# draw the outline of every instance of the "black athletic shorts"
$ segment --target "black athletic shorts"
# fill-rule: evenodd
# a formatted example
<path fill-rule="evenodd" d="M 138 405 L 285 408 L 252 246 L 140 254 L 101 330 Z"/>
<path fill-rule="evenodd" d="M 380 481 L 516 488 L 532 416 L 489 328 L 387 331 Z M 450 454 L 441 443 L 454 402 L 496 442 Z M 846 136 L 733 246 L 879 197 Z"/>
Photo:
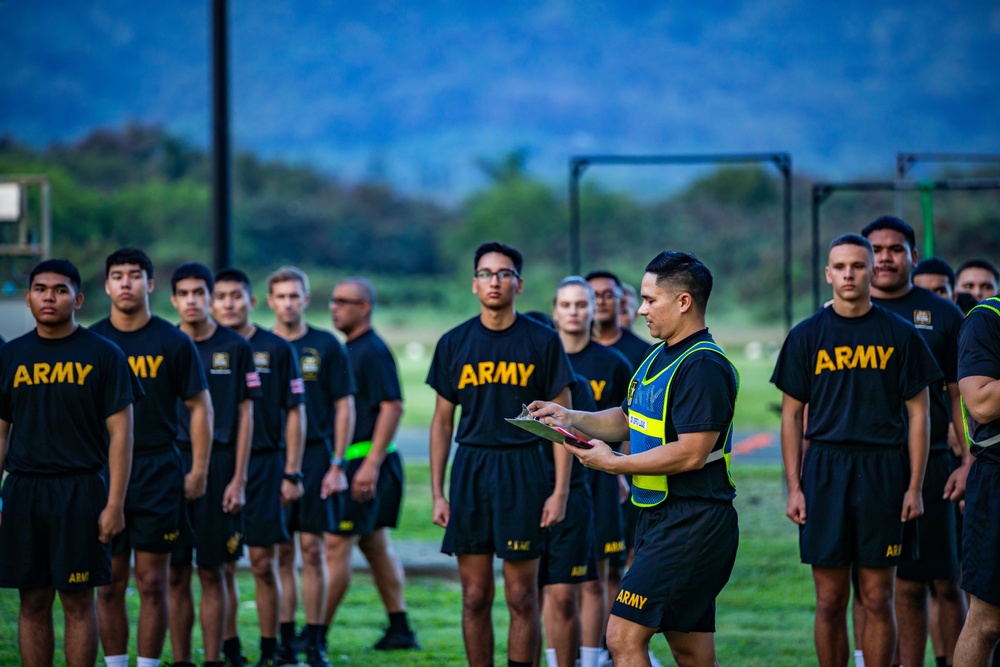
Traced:
<path fill-rule="evenodd" d="M 619 495 L 617 475 L 591 469 L 588 476 L 588 480 L 594 507 L 595 546 L 598 560 L 621 558 L 626 552 L 624 533 L 624 519 Z"/>
<path fill-rule="evenodd" d="M 287 541 L 290 537 L 287 527 L 285 514 L 281 501 L 281 489 L 286 459 L 285 451 L 279 449 L 252 452 L 250 457 L 244 514 L 246 533 L 246 545 L 253 547 L 267 547 Z"/>
<path fill-rule="evenodd" d="M 810 444 L 804 457 L 801 482 L 806 504 L 806 524 L 800 527 L 800 556 L 803 563 L 823 567 L 845 567 L 853 564 L 870 569 L 896 566 L 903 552 L 904 526 L 901 519 L 903 500 L 909 479 L 908 468 L 903 450 L 844 445 L 829 445 L 814 442 Z"/>
<path fill-rule="evenodd" d="M 629 552 L 635 548 L 635 537 L 636 529 L 640 512 L 640 508 L 631 502 L 630 496 L 620 503 L 620 507 L 622 512 L 625 549 L 611 558 L 609 562 L 611 566 L 618 567 L 625 567 Z M 631 476 L 626 476 L 626 480 L 631 488 Z"/>
<path fill-rule="evenodd" d="M 902 560 L 897 567 L 896 576 L 903 579 L 924 582 L 936 580 L 957 580 L 959 571 L 957 550 L 953 536 L 955 532 L 955 504 L 943 497 L 944 487 L 953 469 L 950 452 L 940 450 L 931 452 L 927 462 L 923 491 L 924 514 L 916 520 L 919 544 L 917 560 Z"/>
<path fill-rule="evenodd" d="M 111 545 L 100 543 L 98 520 L 107 503 L 108 487 L 103 477 L 97 472 L 74 475 L 44 476 L 10 474 L 2 486 L 3 509 L 0 524 L 0 587 L 26 589 L 51 588 L 62 591 L 81 590 L 109 584 L 111 579 Z"/>
<path fill-rule="evenodd" d="M 972 464 L 968 476 L 965 497 L 965 515 L 963 535 L 963 546 L 962 589 L 991 605 L 1000 606 L 1000 569 L 997 565 L 997 555 L 1000 551 L 1000 524 L 997 519 L 1000 514 L 1000 465 L 978 458 Z"/>
<path fill-rule="evenodd" d="M 344 493 L 342 509 L 335 533 L 341 535 L 367 535 L 382 527 L 393 527 L 397 526 L 402 494 L 402 468 L 398 452 L 393 452 L 387 455 L 380 467 L 375 496 L 372 500 L 361 502 L 355 501 L 350 493 L 355 475 L 365 460 L 364 456 L 347 462 L 348 491 Z"/>
<path fill-rule="evenodd" d="M 641 509 L 636 532 L 636 543 L 633 563 L 622 580 L 621 587 L 611 608 L 611 614 L 659 631 L 698 632 L 715 632 L 715 600 L 729 580 L 735 561 L 739 539 L 737 513 L 731 503 L 696 499 L 672 499 L 668 496 L 667 500 L 654 507 Z"/>
<path fill-rule="evenodd" d="M 213 447 L 210 457 L 206 493 L 201 497 L 187 503 L 187 512 L 192 531 L 189 541 L 182 536 L 183 544 L 174 548 L 171 553 L 171 563 L 177 565 L 191 565 L 193 556 L 192 551 L 196 553 L 195 561 L 199 567 L 214 567 L 225 563 L 237 561 L 242 555 L 245 532 L 243 511 L 231 515 L 223 511 L 224 490 L 232 480 L 235 470 L 235 451 L 231 449 L 220 449 Z M 192 451 L 181 450 L 185 473 L 190 470 L 192 462 Z"/>
<path fill-rule="evenodd" d="M 956 543 L 957 558 L 960 570 L 963 559 L 962 541 L 964 517 L 960 503 L 952 503 L 953 511 L 955 517 Z M 953 470 L 962 465 L 962 457 L 950 453 L 950 456 Z"/>
<path fill-rule="evenodd" d="M 332 533 L 336 530 L 338 514 L 342 512 L 345 493 L 338 493 L 326 499 L 320 497 L 323 479 L 330 467 L 330 453 L 321 441 L 307 443 L 304 454 L 302 465 L 304 493 L 300 499 L 286 508 L 287 525 L 289 533 L 302 532 L 315 534 Z"/>
<path fill-rule="evenodd" d="M 479 447 L 459 445 L 452 464 L 449 495 L 450 515 L 441 550 L 447 554 L 495 554 L 502 559 L 515 560 L 538 559 L 541 553 L 543 534 L 540 523 L 543 506 L 548 496 L 549 485 L 543 453 L 537 445 L 517 448 Z"/>
<path fill-rule="evenodd" d="M 132 460 L 131 474 L 124 507 L 125 529 L 112 540 L 112 554 L 126 553 L 132 550 L 154 553 L 167 553 L 177 546 L 182 535 L 190 532 L 185 507 L 184 484 L 184 468 L 180 453 L 175 446 L 167 449 L 137 453 Z M 108 472 L 106 467 L 102 474 L 107 480 Z"/>
<path fill-rule="evenodd" d="M 597 562 L 595 545 L 593 504 L 589 488 L 586 482 L 571 486 L 566 508 L 566 516 L 561 522 L 544 530 L 544 546 L 539 566 L 539 587 L 551 584 L 576 584 L 597 579 Z"/>

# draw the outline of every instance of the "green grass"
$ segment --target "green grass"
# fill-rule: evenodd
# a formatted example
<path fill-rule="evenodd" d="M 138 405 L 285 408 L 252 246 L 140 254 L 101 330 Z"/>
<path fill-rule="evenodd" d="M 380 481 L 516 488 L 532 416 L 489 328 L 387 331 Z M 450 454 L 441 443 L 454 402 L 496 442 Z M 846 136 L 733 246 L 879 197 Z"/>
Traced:
<path fill-rule="evenodd" d="M 798 562 L 797 529 L 784 516 L 785 499 L 781 471 L 777 465 L 736 468 L 734 472 L 738 488 L 737 506 L 740 516 L 741 540 L 735 570 L 719 600 L 716 641 L 721 665 L 789 667 L 815 663 L 812 635 L 814 600 L 810 570 Z M 465 665 L 460 628 L 461 593 L 459 585 L 449 578 L 413 577 L 408 580 L 407 597 L 412 621 L 426 650 L 417 652 L 386 655 L 369 649 L 380 636 L 386 620 L 370 577 L 358 572 L 331 631 L 329 656 L 332 664 L 384 667 L 388 665 Z M 440 541 L 441 530 L 431 525 L 428 465 L 407 465 L 407 494 L 400 528 L 393 535 L 394 541 Z M 0 590 L 0 665 L 18 664 L 16 629 L 17 591 Z M 257 632 L 252 577 L 245 571 L 238 576 L 242 599 L 238 620 L 246 654 L 256 659 Z M 497 664 L 502 664 L 506 648 L 507 617 L 503 602 L 502 582 L 498 581 L 494 618 Z M 653 651 L 665 665 L 672 664 L 662 636 L 653 640 Z M 134 622 L 138 600 L 132 591 L 127 598 L 133 621 L 131 649 L 134 655 Z M 56 633 L 61 635 L 61 611 L 56 610 Z M 62 665 L 60 637 L 55 664 Z M 926 664 L 933 665 L 932 655 Z"/>

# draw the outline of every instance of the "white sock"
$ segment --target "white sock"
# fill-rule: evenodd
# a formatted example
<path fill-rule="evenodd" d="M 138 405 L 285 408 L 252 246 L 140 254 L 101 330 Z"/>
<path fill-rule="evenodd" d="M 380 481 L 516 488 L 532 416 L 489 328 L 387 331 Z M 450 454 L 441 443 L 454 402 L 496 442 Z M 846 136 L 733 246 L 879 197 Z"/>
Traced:
<path fill-rule="evenodd" d="M 555 648 L 546 648 L 545 653 L 546 663 L 548 667 L 559 667 Z"/>
<path fill-rule="evenodd" d="M 122 655 L 105 656 L 105 661 L 106 667 L 128 667 L 128 654 L 120 654 Z"/>
<path fill-rule="evenodd" d="M 856 667 L 865 667 L 863 651 L 857 648 L 854 652 L 854 661 Z"/>
<path fill-rule="evenodd" d="M 151 658 L 137 657 L 137 667 L 159 667 L 161 661 L 157 658 Z"/>
<path fill-rule="evenodd" d="M 580 649 L 580 667 L 600 667 L 599 661 L 602 651 L 600 648 L 582 647 Z"/>

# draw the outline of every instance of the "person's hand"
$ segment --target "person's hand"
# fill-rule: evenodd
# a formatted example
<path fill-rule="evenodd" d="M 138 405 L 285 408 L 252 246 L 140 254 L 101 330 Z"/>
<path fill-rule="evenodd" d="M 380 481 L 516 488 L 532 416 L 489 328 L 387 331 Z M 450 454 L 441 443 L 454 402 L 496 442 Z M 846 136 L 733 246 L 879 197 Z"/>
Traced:
<path fill-rule="evenodd" d="M 540 526 L 544 528 L 552 526 L 560 522 L 565 518 L 568 495 L 556 492 L 547 498 L 543 506 L 540 523 Z"/>
<path fill-rule="evenodd" d="M 922 515 L 924 511 L 923 507 L 922 494 L 920 490 L 908 489 L 904 496 L 903 507 L 901 518 L 901 522 L 906 522 L 916 518 Z"/>
<path fill-rule="evenodd" d="M 287 506 L 292 504 L 304 495 L 304 488 L 301 482 L 292 482 L 283 478 L 280 493 L 280 502 L 282 506 Z"/>
<path fill-rule="evenodd" d="M 223 511 L 230 514 L 237 514 L 244 506 L 246 501 L 245 496 L 245 486 L 241 481 L 233 480 L 225 488 L 223 499 Z"/>
<path fill-rule="evenodd" d="M 347 489 L 348 485 L 345 473 L 337 465 L 331 465 L 329 469 L 322 479 L 321 490 L 320 496 L 322 500 Z"/>
<path fill-rule="evenodd" d="M 373 500 L 376 493 L 379 474 L 379 466 L 374 462 L 366 458 L 355 473 L 351 483 L 351 496 L 357 502 L 367 502 Z"/>
<path fill-rule="evenodd" d="M 588 441 L 594 447 L 589 449 L 574 446 L 570 444 L 563 444 L 585 467 L 608 472 L 612 472 L 609 468 L 617 457 L 614 452 L 607 444 L 600 440 L 595 439 Z"/>
<path fill-rule="evenodd" d="M 206 493 L 207 487 L 207 474 L 204 472 L 197 472 L 193 470 L 185 474 L 184 487 L 185 499 L 189 501 L 195 500 L 201 497 Z"/>
<path fill-rule="evenodd" d="M 961 465 L 950 474 L 944 489 L 944 498 L 954 502 L 961 501 L 964 497 L 966 487 L 966 483 L 970 465 Z"/>
<path fill-rule="evenodd" d="M 786 508 L 786 516 L 791 520 L 798 525 L 805 525 L 806 521 L 806 504 L 804 494 L 800 488 L 793 491 L 790 491 Z"/>
<path fill-rule="evenodd" d="M 553 402 L 539 401 L 535 401 L 527 406 L 528 410 L 532 417 L 549 426 L 559 426 L 565 428 L 572 427 L 572 411 L 559 404 Z"/>
<path fill-rule="evenodd" d="M 104 507 L 98 519 L 99 537 L 99 541 L 105 544 L 109 543 L 114 536 L 122 532 L 125 526 L 124 510 L 122 506 L 116 506 L 109 504 Z"/>
<path fill-rule="evenodd" d="M 450 505 L 448 501 L 443 498 L 438 498 L 433 501 L 433 512 L 432 519 L 434 524 L 446 528 L 448 524 L 450 516 Z"/>

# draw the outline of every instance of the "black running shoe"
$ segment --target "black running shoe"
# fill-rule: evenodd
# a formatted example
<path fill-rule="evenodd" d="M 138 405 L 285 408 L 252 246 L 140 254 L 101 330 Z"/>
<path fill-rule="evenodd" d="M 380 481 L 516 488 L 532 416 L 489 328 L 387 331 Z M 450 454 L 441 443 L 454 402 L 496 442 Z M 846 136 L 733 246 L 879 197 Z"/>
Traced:
<path fill-rule="evenodd" d="M 374 645 L 374 649 L 379 650 L 395 650 L 420 649 L 421 646 L 414 632 L 395 632 L 388 628 L 383 637 Z"/>
<path fill-rule="evenodd" d="M 312 647 L 307 647 L 306 656 L 306 662 L 309 667 L 331 667 L 331 666 L 322 650 L 314 646 Z"/>

